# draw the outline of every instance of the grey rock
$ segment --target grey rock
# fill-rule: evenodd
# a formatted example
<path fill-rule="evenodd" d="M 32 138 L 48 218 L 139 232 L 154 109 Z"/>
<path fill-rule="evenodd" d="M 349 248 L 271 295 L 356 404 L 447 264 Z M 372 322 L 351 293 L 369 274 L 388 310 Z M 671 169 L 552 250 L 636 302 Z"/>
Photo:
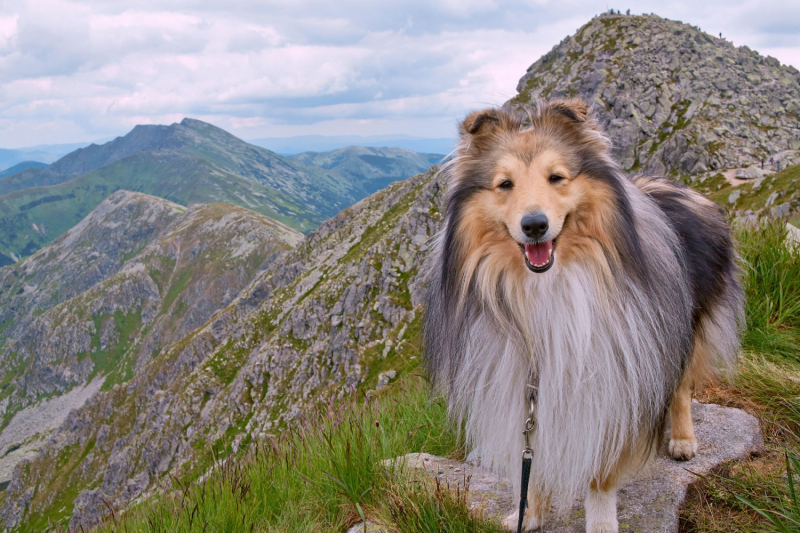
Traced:
<path fill-rule="evenodd" d="M 792 205 L 789 203 L 783 203 L 770 208 L 770 216 L 774 218 L 786 218 L 791 214 L 792 210 Z"/>
<path fill-rule="evenodd" d="M 389 533 L 389 530 L 378 524 L 371 522 L 367 521 L 366 526 L 363 522 L 352 526 L 347 530 L 347 533 Z"/>
<path fill-rule="evenodd" d="M 787 232 L 787 241 L 794 245 L 800 245 L 800 229 L 793 225 L 789 223 L 786 224 Z"/>
<path fill-rule="evenodd" d="M 391 370 L 379 373 L 377 385 L 375 390 L 379 390 L 387 386 L 390 382 L 396 378 L 397 374 L 396 370 Z"/>
<path fill-rule="evenodd" d="M 765 176 L 764 172 L 758 167 L 753 164 L 746 169 L 745 173 L 744 173 L 747 179 L 763 179 Z M 738 178 L 738 173 L 737 176 Z"/>
<path fill-rule="evenodd" d="M 775 192 L 771 193 L 767 200 L 766 199 L 765 207 L 769 207 L 775 203 L 775 202 L 781 194 L 781 192 L 777 191 L 773 191 Z"/>
<path fill-rule="evenodd" d="M 692 415 L 699 444 L 698 455 L 690 461 L 678 462 L 666 456 L 667 437 L 663 442 L 659 455 L 654 462 L 620 489 L 618 497 L 618 511 L 621 530 L 644 531 L 651 533 L 671 533 L 678 530 L 678 512 L 690 485 L 699 479 L 696 474 L 702 474 L 727 461 L 744 459 L 759 451 L 764 444 L 758 420 L 741 410 L 714 405 L 694 402 Z M 463 489 L 466 482 L 469 486 L 467 500 L 470 508 L 481 511 L 490 518 L 502 519 L 514 512 L 516 505 L 510 482 L 499 478 L 476 463 L 467 463 L 422 453 L 406 455 L 396 460 L 410 467 L 423 468 L 451 486 Z M 552 516 L 541 531 L 557 533 L 582 533 L 586 530 L 582 502 L 577 502 L 567 516 Z"/>

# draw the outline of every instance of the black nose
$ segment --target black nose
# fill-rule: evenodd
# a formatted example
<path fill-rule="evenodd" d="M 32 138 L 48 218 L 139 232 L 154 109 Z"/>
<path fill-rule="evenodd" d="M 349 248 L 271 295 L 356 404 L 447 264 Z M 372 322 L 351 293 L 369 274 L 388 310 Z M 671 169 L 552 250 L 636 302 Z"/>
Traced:
<path fill-rule="evenodd" d="M 521 227 L 524 234 L 531 239 L 538 239 L 545 235 L 549 228 L 548 217 L 543 213 L 540 212 L 526 215 L 522 218 Z"/>

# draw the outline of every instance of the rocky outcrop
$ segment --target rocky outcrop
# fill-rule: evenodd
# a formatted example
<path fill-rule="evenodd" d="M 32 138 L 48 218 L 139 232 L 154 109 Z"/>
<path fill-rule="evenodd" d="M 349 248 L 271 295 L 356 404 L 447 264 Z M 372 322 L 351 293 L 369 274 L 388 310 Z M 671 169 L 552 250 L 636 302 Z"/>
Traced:
<path fill-rule="evenodd" d="M 693 402 L 693 418 L 699 443 L 699 454 L 690 461 L 679 462 L 672 459 L 666 454 L 667 439 L 662 445 L 658 458 L 634 478 L 623 486 L 619 492 L 618 511 L 621 530 L 640 531 L 652 533 L 670 533 L 678 531 L 678 515 L 689 486 L 717 466 L 728 461 L 746 459 L 761 449 L 763 441 L 758 420 L 742 410 Z M 453 489 L 467 489 L 467 501 L 471 509 L 493 519 L 502 520 L 516 510 L 510 482 L 497 477 L 474 462 L 463 462 L 416 452 L 397 459 L 410 468 L 423 469 Z M 553 516 L 545 524 L 542 532 L 563 533 L 582 533 L 586 531 L 585 518 L 581 502 L 577 502 L 568 516 Z"/>
<path fill-rule="evenodd" d="M 614 151 L 624 168 L 659 173 L 696 174 L 711 170 L 746 167 L 779 154 L 783 165 L 800 161 L 797 151 L 800 147 L 800 71 L 743 46 L 736 48 L 728 41 L 714 37 L 692 26 L 653 15 L 633 16 L 603 16 L 595 18 L 531 65 L 517 87 L 518 94 L 508 105 L 528 104 L 540 98 L 580 96 L 592 103 L 614 144 Z"/>

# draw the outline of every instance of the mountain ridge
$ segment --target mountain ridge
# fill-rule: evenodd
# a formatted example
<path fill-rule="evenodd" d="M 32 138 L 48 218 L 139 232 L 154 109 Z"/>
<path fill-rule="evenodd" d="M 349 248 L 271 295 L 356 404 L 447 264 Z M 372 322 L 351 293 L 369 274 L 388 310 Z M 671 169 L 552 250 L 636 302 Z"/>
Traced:
<path fill-rule="evenodd" d="M 221 201 L 247 207 L 306 233 L 324 220 L 392 181 L 404 178 L 428 167 L 430 163 L 425 157 L 398 150 L 384 150 L 381 161 L 389 172 L 365 163 L 360 168 L 362 175 L 352 169 L 346 172 L 321 168 L 248 144 L 220 128 L 195 119 L 186 118 L 180 122 L 169 125 L 143 125 L 135 127 L 128 134 L 101 145 L 92 144 L 68 154 L 46 168 L 28 169 L 0 180 L 0 264 L 10 264 L 30 254 L 79 221 L 114 190 L 133 190 L 162 197 L 183 205 Z"/>

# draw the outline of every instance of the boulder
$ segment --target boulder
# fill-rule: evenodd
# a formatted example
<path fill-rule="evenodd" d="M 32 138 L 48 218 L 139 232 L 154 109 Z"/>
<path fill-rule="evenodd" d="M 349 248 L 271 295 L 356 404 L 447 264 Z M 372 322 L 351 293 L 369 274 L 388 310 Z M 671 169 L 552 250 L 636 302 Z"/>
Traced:
<path fill-rule="evenodd" d="M 745 179 L 758 179 L 764 177 L 764 172 L 758 167 L 754 165 L 750 165 L 745 172 Z"/>
<path fill-rule="evenodd" d="M 800 229 L 789 223 L 786 224 L 787 232 L 787 242 L 796 245 L 800 245 Z"/>
<path fill-rule="evenodd" d="M 763 441 L 758 420 L 743 410 L 694 402 L 692 415 L 699 444 L 698 454 L 693 460 L 682 462 L 676 461 L 666 455 L 667 437 L 663 441 L 658 457 L 640 473 L 619 490 L 618 510 L 621 531 L 678 532 L 678 515 L 689 486 L 702 474 L 725 462 L 744 459 L 759 451 Z M 497 477 L 474 462 L 463 462 L 421 453 L 407 455 L 398 459 L 410 467 L 421 468 L 453 487 L 463 490 L 466 481 L 468 485 L 467 501 L 471 508 L 493 519 L 503 519 L 515 510 L 516 505 L 510 482 Z M 557 533 L 581 533 L 585 531 L 585 522 L 582 502 L 577 502 L 567 516 L 552 516 L 541 531 Z"/>

